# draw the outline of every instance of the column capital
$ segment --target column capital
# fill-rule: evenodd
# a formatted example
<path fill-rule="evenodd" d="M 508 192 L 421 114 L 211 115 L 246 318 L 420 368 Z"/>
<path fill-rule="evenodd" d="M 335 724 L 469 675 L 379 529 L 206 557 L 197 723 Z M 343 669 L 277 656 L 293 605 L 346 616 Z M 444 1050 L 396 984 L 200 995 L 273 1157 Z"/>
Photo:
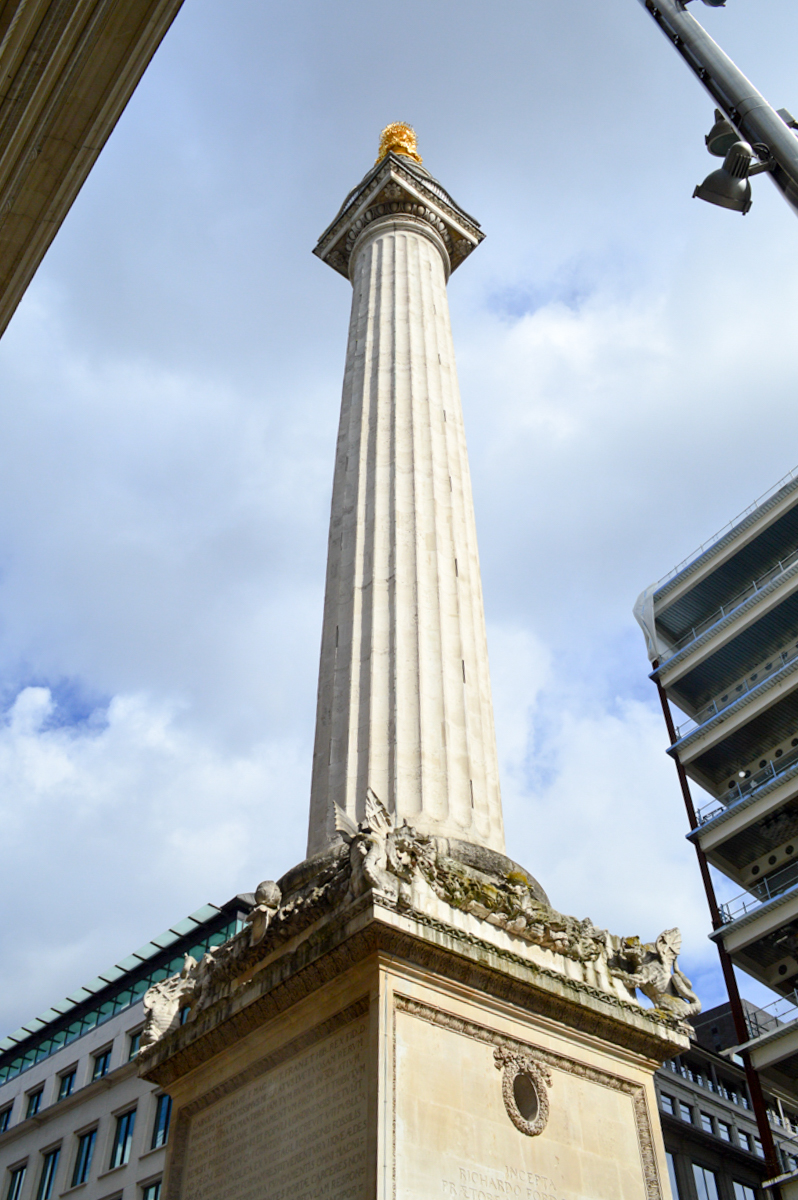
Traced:
<path fill-rule="evenodd" d="M 430 226 L 443 241 L 453 271 L 478 246 L 485 236 L 476 220 L 459 207 L 447 192 L 422 166 L 406 156 L 389 151 L 367 174 L 347 198 L 332 224 L 325 230 L 313 252 L 339 273 L 349 278 L 352 251 L 359 237 L 372 221 L 409 216 Z"/>

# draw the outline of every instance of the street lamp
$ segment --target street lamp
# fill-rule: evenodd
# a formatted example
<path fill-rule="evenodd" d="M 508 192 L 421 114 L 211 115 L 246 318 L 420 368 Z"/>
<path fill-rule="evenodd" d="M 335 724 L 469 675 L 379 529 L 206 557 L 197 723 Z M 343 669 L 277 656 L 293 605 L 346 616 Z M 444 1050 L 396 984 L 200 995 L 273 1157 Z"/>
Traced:
<path fill-rule="evenodd" d="M 716 123 L 706 140 L 709 152 L 724 158 L 723 166 L 709 175 L 693 194 L 711 203 L 745 214 L 751 207 L 750 177 L 766 171 L 794 210 L 798 213 L 798 139 L 795 134 L 798 124 L 786 109 L 774 110 L 731 60 L 686 9 L 691 0 L 639 0 L 650 14 L 712 97 L 716 105 Z M 725 0 L 702 0 L 706 5 L 714 8 L 725 7 Z"/>

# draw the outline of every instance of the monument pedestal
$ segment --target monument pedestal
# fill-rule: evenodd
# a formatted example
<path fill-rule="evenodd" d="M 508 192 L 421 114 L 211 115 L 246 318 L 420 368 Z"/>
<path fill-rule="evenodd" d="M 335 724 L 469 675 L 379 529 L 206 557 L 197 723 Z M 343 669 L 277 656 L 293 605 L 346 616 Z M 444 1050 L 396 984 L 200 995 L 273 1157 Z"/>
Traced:
<path fill-rule="evenodd" d="M 142 1053 L 141 1071 L 173 1096 L 173 1116 L 164 1200 L 425 1200 L 438 1197 L 490 1200 L 512 1196 L 532 1200 L 657 1200 L 670 1195 L 652 1080 L 654 1068 L 689 1045 L 684 1029 L 673 1018 L 641 1007 L 607 969 L 616 940 L 584 923 L 609 948 L 602 961 L 570 958 L 473 914 L 481 902 L 470 900 L 471 911 L 446 904 L 417 876 L 395 894 L 349 896 L 291 936 L 291 919 L 276 920 L 264 942 L 253 949 L 248 928 L 224 947 L 194 989 L 192 1016 Z M 570 920 L 539 904 L 551 927 Z M 336 869 L 345 872 L 349 864 L 339 854 Z"/>

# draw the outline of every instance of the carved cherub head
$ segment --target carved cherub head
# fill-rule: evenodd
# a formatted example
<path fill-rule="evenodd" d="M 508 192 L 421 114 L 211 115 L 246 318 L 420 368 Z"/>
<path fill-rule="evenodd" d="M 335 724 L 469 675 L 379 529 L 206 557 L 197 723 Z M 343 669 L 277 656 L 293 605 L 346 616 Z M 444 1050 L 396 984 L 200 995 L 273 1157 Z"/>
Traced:
<path fill-rule="evenodd" d="M 415 132 L 412 127 L 403 122 L 390 124 L 384 128 L 381 134 L 378 156 L 375 162 L 380 162 L 390 152 L 407 156 L 419 163 L 423 162 L 417 151 L 417 141 Z"/>
<path fill-rule="evenodd" d="M 256 888 L 255 895 L 256 904 L 268 908 L 278 908 L 281 901 L 281 894 L 280 890 L 274 881 L 268 880 L 260 883 Z"/>

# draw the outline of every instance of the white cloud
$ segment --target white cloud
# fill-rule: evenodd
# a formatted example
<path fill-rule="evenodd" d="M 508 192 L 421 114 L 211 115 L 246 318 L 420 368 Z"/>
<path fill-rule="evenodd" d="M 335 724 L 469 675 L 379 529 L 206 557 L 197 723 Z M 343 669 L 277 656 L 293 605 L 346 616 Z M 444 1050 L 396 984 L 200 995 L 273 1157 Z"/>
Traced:
<path fill-rule="evenodd" d="M 58 713 L 48 689 L 28 687 L 18 694 L 0 730 L 0 809 L 7 862 L 2 885 L 5 912 L 23 905 L 30 935 L 19 939 L 11 928 L 4 929 L 4 962 L 10 977 L 23 981 L 26 1002 L 39 1012 L 96 973 L 205 902 L 223 902 L 240 891 L 251 891 L 264 876 L 277 877 L 304 853 L 305 817 L 301 806 L 286 806 L 284 797 L 307 793 L 309 778 L 309 746 L 287 738 L 254 744 L 246 754 L 221 753 L 197 732 L 176 705 L 142 695 L 115 696 L 98 722 L 71 727 L 47 724 Z M 3 996 L 0 1020 L 11 1024 L 19 1002 L 8 992 Z M 76 910 L 93 913 L 91 920 L 75 921 Z"/>

